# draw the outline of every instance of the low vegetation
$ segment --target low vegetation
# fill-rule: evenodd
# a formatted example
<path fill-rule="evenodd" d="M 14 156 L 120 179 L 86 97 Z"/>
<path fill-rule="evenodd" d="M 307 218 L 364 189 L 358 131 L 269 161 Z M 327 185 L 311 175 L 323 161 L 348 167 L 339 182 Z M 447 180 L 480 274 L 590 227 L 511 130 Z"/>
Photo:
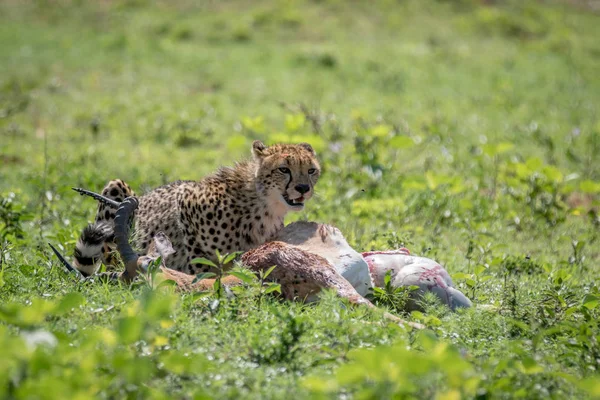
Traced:
<path fill-rule="evenodd" d="M 528 398 L 600 398 L 600 294 L 599 290 L 600 236 L 600 19 L 591 2 L 426 0 L 360 2 L 332 0 L 199 2 L 0 0 L 0 360 L 0 398 L 158 398 Z M 247 155 L 254 138 L 268 143 L 309 141 L 318 152 L 325 172 L 304 212 L 289 217 L 330 223 L 338 227 L 358 250 L 406 248 L 444 264 L 458 286 L 476 306 L 454 314 L 430 297 L 423 298 L 424 311 L 402 316 L 427 325 L 426 331 L 410 331 L 390 323 L 380 313 L 349 305 L 327 292 L 317 305 L 282 302 L 272 296 L 278 287 L 263 284 L 262 278 L 237 269 L 248 285 L 228 298 L 220 287 L 208 293 L 180 294 L 156 274 L 132 286 L 82 281 L 62 269 L 47 246 L 48 241 L 70 254 L 81 229 L 94 217 L 95 203 L 71 191 L 72 185 L 98 191 L 110 178 L 124 178 L 138 193 L 176 179 L 195 179 Z M 386 287 L 372 294 L 381 307 L 399 314 L 409 292 Z"/>

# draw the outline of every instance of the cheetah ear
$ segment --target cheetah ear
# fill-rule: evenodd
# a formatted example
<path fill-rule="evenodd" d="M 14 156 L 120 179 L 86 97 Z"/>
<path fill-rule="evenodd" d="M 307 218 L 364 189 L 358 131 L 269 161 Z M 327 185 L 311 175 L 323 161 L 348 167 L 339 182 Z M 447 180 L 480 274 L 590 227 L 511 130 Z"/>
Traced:
<path fill-rule="evenodd" d="M 265 154 L 265 150 L 268 148 L 261 141 L 257 140 L 255 140 L 252 145 L 252 153 L 255 158 L 262 158 Z"/>
<path fill-rule="evenodd" d="M 314 157 L 316 154 L 316 153 L 312 146 L 308 143 L 302 142 L 304 143 L 300 143 L 297 145 L 305 149 L 311 153 Z"/>

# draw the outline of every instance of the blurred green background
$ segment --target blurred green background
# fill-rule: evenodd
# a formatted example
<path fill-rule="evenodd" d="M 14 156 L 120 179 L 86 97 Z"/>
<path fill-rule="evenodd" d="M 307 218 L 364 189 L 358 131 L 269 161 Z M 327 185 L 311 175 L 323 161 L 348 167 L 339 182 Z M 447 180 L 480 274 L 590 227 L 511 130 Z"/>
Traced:
<path fill-rule="evenodd" d="M 573 205 L 593 209 L 600 171 L 599 105 L 600 29 L 593 2 L 462 1 L 297 1 L 228 2 L 64 1 L 2 1 L 0 10 L 1 82 L 0 123 L 1 145 L 0 191 L 18 193 L 19 202 L 37 213 L 42 234 L 50 234 L 53 222 L 89 218 L 94 205 L 71 194 L 71 185 L 99 191 L 107 180 L 120 176 L 139 192 L 176 179 L 198 179 L 218 167 L 247 156 L 250 141 L 309 141 L 318 149 L 326 171 L 317 191 L 321 193 L 301 218 L 318 219 L 368 231 L 394 229 L 414 223 L 418 229 L 452 222 L 452 207 L 460 197 L 470 213 L 478 202 L 502 203 L 506 211 L 501 227 L 537 207 L 542 214 L 565 210 L 546 210 L 549 199 L 530 198 L 535 187 L 518 188 L 502 182 L 504 177 L 524 181 L 544 169 L 560 201 L 574 196 Z M 372 213 L 369 226 L 345 215 Z M 540 228 L 526 229 L 528 237 Z"/>
<path fill-rule="evenodd" d="M 487 304 L 497 311 L 493 316 L 480 310 L 458 315 L 436 311 L 412 317 L 430 325 L 438 337 L 466 349 L 474 369 L 486 374 L 475 391 L 464 387 L 458 391 L 468 397 L 479 390 L 507 397 L 564 397 L 583 395 L 575 381 L 583 381 L 598 369 L 598 252 L 600 189 L 600 4 L 596 1 L 421 0 L 385 1 L 300 0 L 296 1 L 153 1 L 0 0 L 0 240 L 1 246 L 0 301 L 20 304 L 45 296 L 59 296 L 74 287 L 51 259 L 45 242 L 51 241 L 70 253 L 82 227 L 94 217 L 95 203 L 70 191 L 72 185 L 98 191 L 112 178 L 124 178 L 139 193 L 175 179 L 199 179 L 217 168 L 248 156 L 251 140 L 260 139 L 267 143 L 308 141 L 318 150 L 324 173 L 306 210 L 289 218 L 335 223 L 356 249 L 382 249 L 403 246 L 444 263 L 460 288 L 477 304 Z M 255 382 L 248 392 L 209 390 L 210 395 L 242 396 L 260 387 L 264 396 L 281 397 L 289 390 L 301 390 L 298 378 L 325 360 L 310 340 L 300 351 L 300 367 L 271 382 L 261 363 L 257 370 L 226 358 L 240 350 L 221 346 L 228 336 L 225 331 L 210 345 L 222 351 L 228 373 Z M 332 350 L 335 363 L 346 363 L 345 350 L 401 340 L 398 333 L 364 328 L 344 351 Z M 324 307 L 308 310 L 272 303 L 280 312 L 297 312 L 320 329 L 343 329 L 325 325 L 326 308 L 341 307 L 330 298 Z M 88 306 L 110 305 L 115 290 L 128 305 L 137 296 L 122 289 L 87 289 Z M 204 308 L 183 332 L 191 336 L 219 330 Z M 258 307 L 256 320 L 246 322 L 238 337 L 251 337 L 272 314 Z M 112 317 L 94 321 L 83 311 L 71 317 L 75 325 L 112 326 Z M 299 394 L 345 393 L 315 382 Z M 67 322 L 60 319 L 39 325 L 57 332 L 69 332 Z M 416 395 L 435 396 L 423 383 Z M 538 333 L 558 326 L 541 340 Z M 170 383 L 181 393 L 190 387 Z M 290 359 L 277 364 L 291 369 Z M 586 383 L 588 395 L 598 388 Z M 555 375 L 567 371 L 572 380 Z"/>

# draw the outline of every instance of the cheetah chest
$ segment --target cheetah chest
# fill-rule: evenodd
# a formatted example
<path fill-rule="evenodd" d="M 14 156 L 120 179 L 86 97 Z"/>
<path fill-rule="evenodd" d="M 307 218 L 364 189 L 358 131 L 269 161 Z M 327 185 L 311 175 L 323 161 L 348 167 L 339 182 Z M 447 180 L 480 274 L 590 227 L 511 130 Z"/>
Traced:
<path fill-rule="evenodd" d="M 217 249 L 222 253 L 237 251 L 245 251 L 259 245 L 272 238 L 283 225 L 283 216 L 276 215 L 265 205 L 261 205 L 257 198 L 237 197 L 223 193 L 213 196 L 208 193 L 196 197 L 182 203 L 180 221 L 187 239 L 186 245 L 188 252 L 196 256 L 212 256 Z"/>

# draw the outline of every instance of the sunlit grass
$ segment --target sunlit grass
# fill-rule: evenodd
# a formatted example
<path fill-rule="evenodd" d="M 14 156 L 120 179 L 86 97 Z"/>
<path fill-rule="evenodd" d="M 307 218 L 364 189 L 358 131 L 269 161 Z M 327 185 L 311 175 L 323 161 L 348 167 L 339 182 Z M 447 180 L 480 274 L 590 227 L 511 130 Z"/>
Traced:
<path fill-rule="evenodd" d="M 66 1 L 0 2 L 0 336 L 0 392 L 5 397 L 95 396 L 117 398 L 177 397 L 266 398 L 359 396 L 382 398 L 397 396 L 464 398 L 573 398 L 598 395 L 598 251 L 600 192 L 600 41 L 600 17 L 586 9 L 556 2 L 408 1 L 367 3 L 328 1 L 277 2 L 168 2 L 122 1 L 82 4 Z M 413 253 L 433 258 L 444 264 L 477 307 L 457 315 L 430 303 L 424 313 L 405 317 L 427 324 L 429 332 L 416 335 L 384 322 L 380 314 L 350 308 L 329 294 L 315 307 L 279 302 L 249 289 L 236 300 L 213 301 L 215 296 L 198 297 L 101 284 L 82 284 L 62 271 L 47 247 L 48 240 L 70 252 L 83 226 L 94 217 L 95 204 L 71 191 L 72 185 L 99 191 L 108 180 L 120 177 L 139 193 L 175 179 L 196 179 L 248 155 L 251 141 L 308 141 L 317 149 L 325 172 L 304 212 L 288 217 L 328 222 L 338 226 L 354 248 L 368 250 L 407 246 Z M 30 332 L 50 332 L 51 349 L 24 350 Z"/>

